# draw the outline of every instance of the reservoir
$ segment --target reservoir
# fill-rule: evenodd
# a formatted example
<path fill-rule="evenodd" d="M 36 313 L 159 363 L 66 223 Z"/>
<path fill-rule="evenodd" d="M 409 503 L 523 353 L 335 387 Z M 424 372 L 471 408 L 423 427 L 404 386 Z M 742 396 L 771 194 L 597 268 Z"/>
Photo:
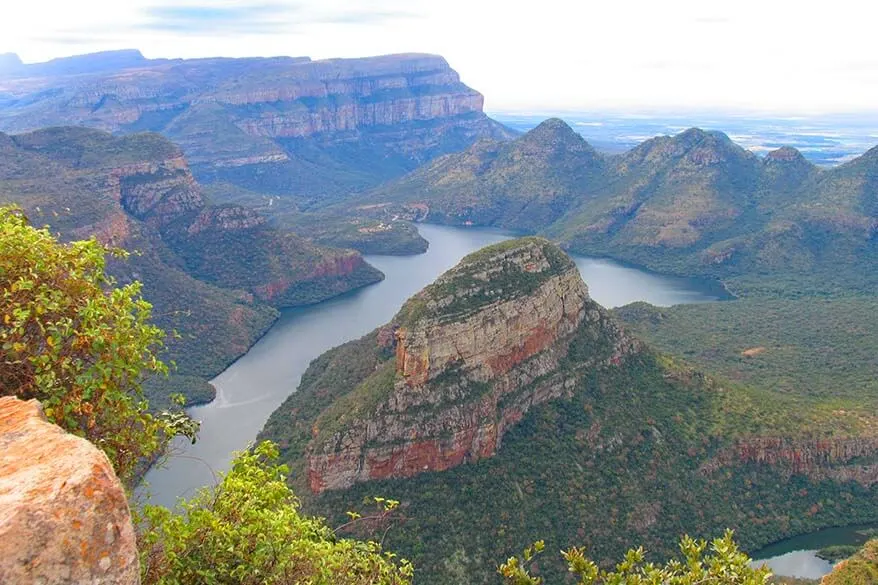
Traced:
<path fill-rule="evenodd" d="M 514 236 L 508 232 L 482 228 L 461 228 L 421 224 L 417 228 L 430 245 L 426 253 L 414 256 L 366 256 L 367 261 L 387 275 L 383 281 L 316 305 L 286 310 L 272 328 L 244 355 L 212 381 L 217 391 L 216 399 L 209 404 L 188 409 L 191 416 L 202 422 L 197 444 L 175 443 L 173 455 L 164 466 L 152 468 L 146 476 L 143 488 L 153 503 L 172 507 L 179 497 L 191 497 L 199 487 L 213 484 L 217 474 L 227 469 L 234 452 L 246 448 L 255 438 L 269 416 L 299 384 L 299 380 L 311 361 L 330 348 L 360 337 L 390 320 L 406 300 L 471 252 Z M 616 307 L 635 301 L 646 301 L 663 307 L 675 304 L 713 301 L 719 298 L 716 287 L 706 283 L 651 273 L 605 260 L 573 256 L 593 299 L 607 307 Z"/>

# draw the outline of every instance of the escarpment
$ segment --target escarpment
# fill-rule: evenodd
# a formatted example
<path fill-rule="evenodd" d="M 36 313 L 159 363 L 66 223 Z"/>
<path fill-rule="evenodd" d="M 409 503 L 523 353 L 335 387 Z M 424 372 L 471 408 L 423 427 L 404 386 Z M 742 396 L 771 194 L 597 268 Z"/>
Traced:
<path fill-rule="evenodd" d="M 12 397 L 0 397 L 0 583 L 39 583 L 47 585 L 102 584 L 134 585 L 140 583 L 138 558 L 134 531 L 124 489 L 106 456 L 86 440 L 69 434 L 47 421 L 36 400 L 25 402 Z"/>
<path fill-rule="evenodd" d="M 572 392 L 576 376 L 587 370 L 616 366 L 639 347 L 611 321 L 602 308 L 590 299 L 574 263 L 552 243 L 535 237 L 489 247 L 472 255 L 406 303 L 394 320 L 373 337 L 386 358 L 375 363 L 375 371 L 322 413 L 313 426 L 313 436 L 308 450 L 309 484 L 314 492 L 348 487 L 360 481 L 410 476 L 427 471 L 439 471 L 493 456 L 501 446 L 504 434 L 534 406 Z"/>
<path fill-rule="evenodd" d="M 106 66 L 82 70 L 83 57 L 70 61 L 71 67 L 48 67 L 44 64 L 22 66 L 7 74 L 0 67 L 0 93 L 9 98 L 0 102 L 0 130 L 18 132 L 64 124 L 78 124 L 116 133 L 151 131 L 162 133 L 183 147 L 200 180 L 232 183 L 253 190 L 289 196 L 326 197 L 328 192 L 342 194 L 406 172 L 422 162 L 465 147 L 482 138 L 507 139 L 514 133 L 483 114 L 483 95 L 465 85 L 442 56 L 424 54 L 401 54 L 353 59 L 312 60 L 308 58 L 197 59 L 193 60 L 102 59 Z"/>

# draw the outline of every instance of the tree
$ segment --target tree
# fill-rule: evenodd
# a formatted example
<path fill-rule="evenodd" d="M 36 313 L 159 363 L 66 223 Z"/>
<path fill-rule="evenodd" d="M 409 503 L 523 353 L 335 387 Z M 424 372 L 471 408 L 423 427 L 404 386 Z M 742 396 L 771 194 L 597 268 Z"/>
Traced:
<path fill-rule="evenodd" d="M 561 552 L 570 572 L 579 578 L 578 585 L 767 585 L 771 572 L 765 567 L 753 568 L 749 557 L 738 549 L 731 531 L 727 531 L 723 537 L 715 539 L 709 544 L 703 540 L 697 541 L 687 536 L 681 540 L 680 545 L 683 560 L 671 560 L 661 566 L 645 561 L 645 554 L 642 548 L 628 550 L 623 561 L 610 571 L 602 570 L 585 555 L 584 549 L 574 548 Z M 545 548 L 541 541 L 524 550 L 523 558 L 511 557 L 497 569 L 507 585 L 541 585 L 543 579 L 531 575 L 528 566 Z"/>
<path fill-rule="evenodd" d="M 141 284 L 136 282 L 118 288 L 105 271 L 107 256 L 126 258 L 126 252 L 104 246 L 94 238 L 63 244 L 46 229 L 33 228 L 19 209 L 0 206 L 0 359 L 0 394 L 40 400 L 48 419 L 70 432 L 90 440 L 107 454 L 120 478 L 130 482 L 139 462 L 159 454 L 170 437 L 180 433 L 194 436 L 195 426 L 178 415 L 156 416 L 150 414 L 139 385 L 145 375 L 168 372 L 166 366 L 157 358 L 165 333 L 149 323 L 151 306 L 140 297 Z"/>
<path fill-rule="evenodd" d="M 867 542 L 862 549 L 849 558 L 844 560 L 837 564 L 831 573 L 823 578 L 822 585 L 878 585 L 878 539 L 874 539 Z"/>
<path fill-rule="evenodd" d="M 413 571 L 409 563 L 383 551 L 380 544 L 341 538 L 320 520 L 299 515 L 299 501 L 286 483 L 287 467 L 274 464 L 278 454 L 277 448 L 270 442 L 263 442 L 253 449 L 237 455 L 230 470 L 214 489 L 204 489 L 192 499 L 180 504 L 182 513 L 177 515 L 162 507 L 145 506 L 138 536 L 141 558 L 142 581 L 144 585 L 290 585 L 302 583 L 349 585 L 404 585 L 410 582 Z"/>

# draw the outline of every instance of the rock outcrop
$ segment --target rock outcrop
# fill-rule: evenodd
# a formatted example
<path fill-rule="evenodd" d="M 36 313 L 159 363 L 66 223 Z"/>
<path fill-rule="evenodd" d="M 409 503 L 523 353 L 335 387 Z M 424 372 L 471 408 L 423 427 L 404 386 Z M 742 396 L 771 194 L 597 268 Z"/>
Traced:
<path fill-rule="evenodd" d="M 139 583 L 139 568 L 135 537 L 125 493 L 106 456 L 86 440 L 69 434 L 45 420 L 38 402 L 33 400 L 25 402 L 12 397 L 0 397 L 0 583 L 16 584 L 37 583 L 44 585 L 122 585 Z"/>
<path fill-rule="evenodd" d="M 878 463 L 875 459 L 878 452 L 878 437 L 868 434 L 863 436 L 844 438 L 805 439 L 759 436 L 738 439 L 734 446 L 724 449 L 714 457 L 704 463 L 701 468 L 703 473 L 713 473 L 719 470 L 750 464 L 771 468 L 776 473 L 783 476 L 802 475 L 814 480 L 831 480 L 841 482 L 854 481 L 866 487 L 878 484 Z"/>
<path fill-rule="evenodd" d="M 411 476 L 426 471 L 439 471 L 495 455 L 505 434 L 531 407 L 571 392 L 578 374 L 592 368 L 614 367 L 639 345 L 625 335 L 590 297 L 575 265 L 559 248 L 540 238 L 527 238 L 493 246 L 470 256 L 406 303 L 393 322 L 381 330 L 375 339 L 388 346 L 390 358 L 348 395 L 325 411 L 316 422 L 309 452 L 309 480 L 312 491 L 346 488 L 360 481 Z M 574 365 L 567 361 L 575 351 L 578 357 Z"/>

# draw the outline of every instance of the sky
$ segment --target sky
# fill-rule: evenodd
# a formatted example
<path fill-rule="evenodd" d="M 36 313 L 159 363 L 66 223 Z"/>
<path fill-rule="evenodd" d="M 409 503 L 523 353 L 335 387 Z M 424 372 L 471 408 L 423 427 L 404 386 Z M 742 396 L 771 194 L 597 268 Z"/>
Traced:
<path fill-rule="evenodd" d="M 553 112 L 574 111 L 667 112 L 696 110 L 785 114 L 815 114 L 872 110 L 878 105 L 878 53 L 875 49 L 874 23 L 878 10 L 869 0 L 733 0 L 502 0 L 76 0 L 5 2 L 0 7 L 0 52 L 16 52 L 26 63 L 109 49 L 138 48 L 148 57 L 268 56 L 355 57 L 404 52 L 441 53 L 460 74 L 463 81 L 484 94 L 488 112 Z"/>

